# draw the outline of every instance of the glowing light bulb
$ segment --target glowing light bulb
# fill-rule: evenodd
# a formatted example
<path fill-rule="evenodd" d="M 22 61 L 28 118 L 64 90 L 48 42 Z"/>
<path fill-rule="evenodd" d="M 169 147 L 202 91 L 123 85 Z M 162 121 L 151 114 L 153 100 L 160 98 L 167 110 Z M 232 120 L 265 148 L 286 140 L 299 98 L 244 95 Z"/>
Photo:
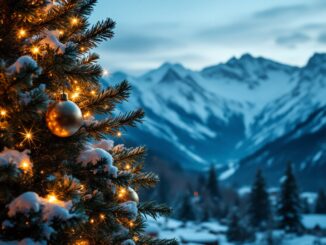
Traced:
<path fill-rule="evenodd" d="M 18 32 L 18 37 L 21 38 L 25 37 L 27 33 L 26 30 L 22 29 L 21 28 Z"/>
<path fill-rule="evenodd" d="M 121 137 L 122 136 L 122 132 L 120 131 L 117 132 L 117 137 Z"/>
<path fill-rule="evenodd" d="M 95 220 L 94 222 L 94 219 L 90 219 L 90 223 L 93 224 L 94 224 Z"/>
<path fill-rule="evenodd" d="M 127 164 L 125 167 L 126 170 L 130 170 L 131 168 L 130 164 Z"/>
<path fill-rule="evenodd" d="M 104 69 L 102 73 L 102 76 L 108 76 L 109 75 L 109 71 L 106 69 Z"/>
<path fill-rule="evenodd" d="M 85 51 L 85 48 L 84 47 L 80 47 L 80 51 Z"/>
<path fill-rule="evenodd" d="M 79 97 L 79 93 L 78 92 L 74 92 L 71 97 L 73 99 L 75 99 Z"/>
<path fill-rule="evenodd" d="M 105 215 L 104 214 L 100 214 L 100 219 L 103 220 L 105 219 Z"/>
<path fill-rule="evenodd" d="M 31 52 L 35 55 L 39 54 L 40 50 L 39 47 L 35 46 L 34 45 L 31 49 Z"/>
<path fill-rule="evenodd" d="M 94 90 L 92 90 L 91 93 L 92 95 L 96 95 L 96 91 Z"/>
<path fill-rule="evenodd" d="M 64 33 L 64 31 L 63 30 L 59 30 L 59 35 L 63 35 Z"/>
<path fill-rule="evenodd" d="M 129 227 L 133 227 L 134 225 L 135 224 L 131 221 L 128 223 Z"/>
<path fill-rule="evenodd" d="M 120 188 L 119 192 L 118 193 L 118 198 L 120 198 L 120 199 L 124 197 L 126 193 L 126 189 L 124 188 Z"/>
<path fill-rule="evenodd" d="M 7 115 L 7 111 L 3 109 L 0 110 L 0 114 L 3 118 L 4 117 Z"/>
<path fill-rule="evenodd" d="M 77 17 L 73 17 L 71 20 L 71 24 L 73 25 L 77 25 L 79 21 Z"/>
<path fill-rule="evenodd" d="M 25 171 L 26 171 L 30 168 L 30 164 L 26 161 L 23 161 L 21 164 L 21 168 Z"/>
<path fill-rule="evenodd" d="M 48 202 L 53 203 L 54 203 L 58 201 L 57 197 L 53 194 L 49 194 L 46 199 L 47 199 Z"/>

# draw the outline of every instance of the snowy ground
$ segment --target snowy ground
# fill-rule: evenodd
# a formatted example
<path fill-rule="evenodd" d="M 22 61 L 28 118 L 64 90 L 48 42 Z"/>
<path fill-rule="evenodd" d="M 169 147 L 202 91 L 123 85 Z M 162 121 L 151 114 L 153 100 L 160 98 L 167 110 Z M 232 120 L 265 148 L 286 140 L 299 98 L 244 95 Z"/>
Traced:
<path fill-rule="evenodd" d="M 199 223 L 190 222 L 184 223 L 177 220 L 171 219 L 160 218 L 156 221 L 151 219 L 148 220 L 148 226 L 146 232 L 150 235 L 161 238 L 167 238 L 165 239 L 176 238 L 180 244 L 195 245 L 203 244 L 201 245 L 232 245 L 233 243 L 227 242 L 225 235 L 227 228 L 226 226 L 214 221 Z M 274 231 L 273 234 L 275 244 L 280 245 L 326 245 L 326 237 L 319 237 L 307 234 L 301 236 L 297 236 L 290 234 L 286 234 L 282 231 Z M 326 229 L 326 215 L 305 215 L 302 220 L 306 227 L 312 229 L 318 224 L 321 228 Z M 266 234 L 262 233 L 258 233 L 256 236 L 256 241 L 252 243 L 246 243 L 246 245 L 267 245 L 266 241 Z"/>

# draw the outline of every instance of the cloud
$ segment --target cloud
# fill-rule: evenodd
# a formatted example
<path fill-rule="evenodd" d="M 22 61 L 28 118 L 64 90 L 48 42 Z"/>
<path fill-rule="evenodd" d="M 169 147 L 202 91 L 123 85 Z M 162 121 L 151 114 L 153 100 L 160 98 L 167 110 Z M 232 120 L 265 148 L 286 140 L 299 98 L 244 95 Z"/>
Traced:
<path fill-rule="evenodd" d="M 112 40 L 103 45 L 102 44 L 102 48 L 106 49 L 112 52 L 127 53 L 147 53 L 159 50 L 169 49 L 175 47 L 179 45 L 175 40 L 163 37 L 151 35 L 146 35 L 128 34 L 126 35 L 117 36 Z"/>
<path fill-rule="evenodd" d="M 318 41 L 323 44 L 326 44 L 326 32 L 324 32 L 320 34 L 318 38 Z"/>
<path fill-rule="evenodd" d="M 299 44 L 308 42 L 311 38 L 307 35 L 303 33 L 301 33 L 297 32 L 299 33 L 294 33 L 287 35 L 280 36 L 275 39 L 276 43 L 282 46 L 284 46 L 288 48 L 294 48 Z"/>

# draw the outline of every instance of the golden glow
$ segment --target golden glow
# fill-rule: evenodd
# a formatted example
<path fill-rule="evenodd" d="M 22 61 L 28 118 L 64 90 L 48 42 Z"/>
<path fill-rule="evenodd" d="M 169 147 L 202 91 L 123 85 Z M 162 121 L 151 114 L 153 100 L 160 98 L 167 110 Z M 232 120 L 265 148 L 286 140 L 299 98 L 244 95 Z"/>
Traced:
<path fill-rule="evenodd" d="M 3 118 L 4 117 L 7 115 L 7 111 L 3 109 L 0 110 L 0 114 Z"/>
<path fill-rule="evenodd" d="M 117 137 L 121 137 L 122 136 L 122 132 L 120 131 L 117 132 Z"/>
<path fill-rule="evenodd" d="M 24 129 L 24 132 L 19 133 L 23 136 L 23 141 L 20 143 L 24 143 L 26 140 L 28 143 L 32 143 L 34 140 L 34 136 L 32 132 L 32 129 L 26 130 L 28 129 Z"/>
<path fill-rule="evenodd" d="M 72 101 L 73 100 L 78 98 L 79 97 L 79 93 L 78 92 L 74 92 L 71 96 Z"/>
<path fill-rule="evenodd" d="M 90 223 L 93 224 L 94 224 L 95 220 L 94 222 L 94 219 L 90 219 Z"/>
<path fill-rule="evenodd" d="M 39 47 L 35 46 L 34 45 L 31 49 L 31 52 L 35 55 L 39 54 L 40 52 L 40 51 Z"/>
<path fill-rule="evenodd" d="M 55 194 L 49 194 L 46 198 L 48 202 L 53 203 L 57 203 L 58 201 L 57 196 L 56 198 Z"/>
<path fill-rule="evenodd" d="M 130 170 L 131 168 L 130 164 L 127 164 L 125 167 L 126 170 Z"/>
<path fill-rule="evenodd" d="M 80 47 L 80 51 L 85 51 L 85 48 L 84 47 Z"/>
<path fill-rule="evenodd" d="M 134 227 L 134 222 L 130 221 L 129 221 L 128 225 L 130 226 L 128 227 Z"/>
<path fill-rule="evenodd" d="M 91 95 L 96 95 L 96 91 L 94 90 L 92 90 L 91 93 Z"/>
<path fill-rule="evenodd" d="M 30 165 L 28 161 L 23 161 L 21 164 L 21 168 L 25 171 L 29 170 L 30 169 Z"/>
<path fill-rule="evenodd" d="M 127 192 L 128 191 L 124 188 L 120 188 L 118 192 L 118 198 L 120 199 L 124 198 Z"/>
<path fill-rule="evenodd" d="M 84 118 L 87 119 L 91 117 L 91 113 L 88 111 L 84 113 Z"/>
<path fill-rule="evenodd" d="M 64 33 L 64 31 L 63 30 L 59 30 L 59 35 L 63 35 Z"/>
<path fill-rule="evenodd" d="M 104 220 L 106 216 L 104 214 L 100 214 L 100 219 L 103 220 Z"/>
<path fill-rule="evenodd" d="M 21 38 L 26 37 L 27 33 L 26 30 L 22 29 L 21 28 L 18 32 L 18 37 Z"/>
<path fill-rule="evenodd" d="M 138 236 L 134 236 L 133 239 L 135 242 L 139 241 L 139 237 Z"/>
<path fill-rule="evenodd" d="M 73 17 L 71 20 L 71 24 L 73 25 L 77 25 L 79 21 L 77 17 Z"/>
<path fill-rule="evenodd" d="M 89 242 L 86 240 L 77 240 L 75 243 L 75 245 L 89 245 Z"/>

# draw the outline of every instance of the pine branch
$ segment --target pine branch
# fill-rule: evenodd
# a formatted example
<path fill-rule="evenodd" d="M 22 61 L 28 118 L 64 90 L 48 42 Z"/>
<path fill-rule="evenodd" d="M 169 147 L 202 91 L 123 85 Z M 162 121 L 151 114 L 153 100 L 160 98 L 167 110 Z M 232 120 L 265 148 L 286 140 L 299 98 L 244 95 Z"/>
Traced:
<path fill-rule="evenodd" d="M 77 14 L 81 15 L 86 16 L 90 15 L 94 8 L 94 7 L 97 2 L 97 0 L 85 0 L 81 2 L 78 8 L 78 10 L 76 14 Z"/>
<path fill-rule="evenodd" d="M 141 161 L 143 161 L 144 157 L 145 157 L 146 151 L 145 147 L 141 146 L 139 147 L 137 147 L 129 149 L 123 150 L 123 151 L 116 154 L 113 154 L 113 158 L 114 158 L 116 164 L 118 165 L 122 163 L 126 165 L 128 164 L 132 165 L 136 162 Z"/>
<path fill-rule="evenodd" d="M 108 113 L 113 110 L 116 104 L 120 103 L 124 100 L 126 100 L 129 96 L 130 85 L 125 81 L 114 87 L 110 87 L 95 97 L 90 99 L 88 97 L 87 100 L 81 101 L 80 106 L 82 110 L 90 111 L 91 112 L 95 114 L 104 114 Z"/>
<path fill-rule="evenodd" d="M 158 204 L 154 203 L 156 202 L 145 202 L 139 204 L 138 209 L 143 215 L 152 217 L 152 218 L 156 219 L 160 216 L 167 216 L 171 215 L 172 210 L 168 207 L 166 205 Z"/>
<path fill-rule="evenodd" d="M 144 113 L 140 108 L 139 110 L 133 111 L 128 113 L 122 114 L 116 117 L 111 117 L 105 120 L 104 120 L 97 122 L 92 123 L 89 125 L 85 126 L 86 131 L 89 135 L 98 139 L 107 137 L 107 134 L 114 135 L 118 132 L 121 127 L 129 126 L 131 127 L 135 127 L 137 122 L 141 122 L 144 115 Z"/>
<path fill-rule="evenodd" d="M 82 47 L 85 49 L 93 48 L 97 46 L 97 43 L 107 40 L 112 38 L 114 34 L 113 30 L 115 26 L 115 22 L 109 18 L 104 21 L 98 22 L 88 30 L 81 34 L 79 34 L 74 37 L 73 37 L 71 41 L 78 44 L 78 46 Z"/>
<path fill-rule="evenodd" d="M 137 244 L 142 245 L 178 245 L 178 242 L 174 239 L 157 239 L 152 237 L 146 236 L 141 236 L 137 242 Z"/>
<path fill-rule="evenodd" d="M 134 176 L 132 180 L 132 185 L 138 186 L 146 188 L 151 188 L 155 186 L 159 181 L 159 179 L 157 175 L 151 172 L 146 172 L 148 173 L 142 173 L 134 174 Z"/>

